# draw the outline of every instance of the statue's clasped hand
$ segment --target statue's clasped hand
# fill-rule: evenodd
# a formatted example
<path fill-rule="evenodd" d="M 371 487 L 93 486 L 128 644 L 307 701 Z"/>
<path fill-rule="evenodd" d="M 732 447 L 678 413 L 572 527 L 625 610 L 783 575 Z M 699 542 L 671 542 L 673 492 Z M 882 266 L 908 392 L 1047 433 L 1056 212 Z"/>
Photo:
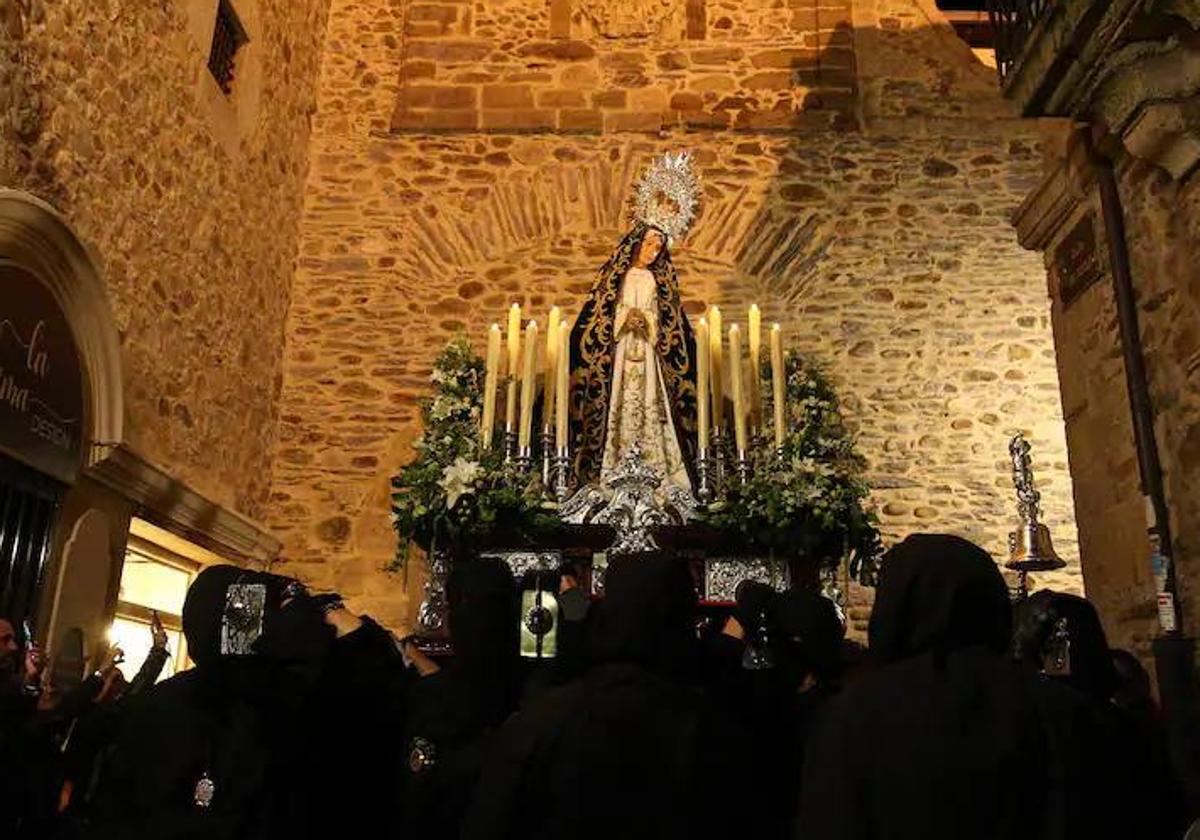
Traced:
<path fill-rule="evenodd" d="M 622 333 L 627 333 L 632 334 L 643 339 L 649 339 L 649 333 L 650 329 L 649 322 L 645 314 L 642 310 L 635 308 L 631 308 L 626 315 L 622 329 Z"/>

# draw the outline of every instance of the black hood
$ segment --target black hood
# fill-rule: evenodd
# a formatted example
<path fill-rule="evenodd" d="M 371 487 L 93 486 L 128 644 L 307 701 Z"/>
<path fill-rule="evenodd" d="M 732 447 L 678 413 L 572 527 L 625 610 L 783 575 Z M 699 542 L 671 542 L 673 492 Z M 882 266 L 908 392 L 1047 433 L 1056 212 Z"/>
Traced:
<path fill-rule="evenodd" d="M 997 654 L 1007 650 L 1011 628 L 1011 610 L 1007 588 L 992 558 L 981 548 L 961 538 L 947 535 L 912 535 L 885 554 L 869 627 L 871 654 L 884 664 L 931 652 L 939 656 L 962 648 L 981 647 Z"/>
<path fill-rule="evenodd" d="M 777 641 L 783 654 L 783 666 L 794 682 L 809 674 L 825 679 L 834 677 L 840 669 L 841 649 L 845 629 L 831 600 L 815 592 L 801 589 L 794 589 L 777 596 L 772 610 L 774 630 L 782 636 Z"/>
<path fill-rule="evenodd" d="M 265 660 L 280 664 L 312 664 L 320 662 L 333 638 L 334 632 L 325 622 L 315 603 L 306 594 L 290 594 L 285 591 L 295 582 L 289 578 L 227 565 L 206 567 L 190 585 L 183 608 L 182 622 L 189 655 L 199 668 L 208 667 L 226 658 L 221 655 L 221 631 L 228 587 L 235 584 L 261 584 L 265 586 L 266 596 L 262 635 L 254 646 L 255 652 Z M 286 609 L 282 604 L 288 598 Z"/>
<path fill-rule="evenodd" d="M 455 564 L 447 580 L 447 595 L 450 631 L 455 653 L 448 672 L 457 686 L 463 711 L 472 726 L 494 725 L 506 718 L 514 705 L 518 689 L 517 674 L 519 663 L 519 619 L 518 592 L 512 572 L 506 564 L 496 561 L 481 560 Z"/>
<path fill-rule="evenodd" d="M 447 597 L 450 626 L 456 657 L 459 661 L 489 660 L 499 656 L 514 656 L 518 653 L 519 633 L 517 618 L 517 591 L 513 575 L 507 564 L 489 560 L 458 563 L 452 569 L 447 581 Z"/>
<path fill-rule="evenodd" d="M 646 557 L 623 557 L 612 560 L 605 574 L 605 598 L 598 611 L 593 638 L 594 651 L 598 661 L 635 663 L 653 670 L 676 673 L 691 666 L 696 650 L 695 616 L 696 596 L 691 574 L 685 563 L 674 559 L 653 555 Z"/>
<path fill-rule="evenodd" d="M 1017 660 L 1038 670 L 1043 666 L 1048 645 L 1059 621 L 1065 619 L 1069 646 L 1070 673 L 1063 678 L 1075 688 L 1103 702 L 1107 702 L 1116 691 L 1118 680 L 1112 657 L 1100 619 L 1093 605 L 1081 597 L 1042 589 L 1017 606 L 1012 649 Z"/>

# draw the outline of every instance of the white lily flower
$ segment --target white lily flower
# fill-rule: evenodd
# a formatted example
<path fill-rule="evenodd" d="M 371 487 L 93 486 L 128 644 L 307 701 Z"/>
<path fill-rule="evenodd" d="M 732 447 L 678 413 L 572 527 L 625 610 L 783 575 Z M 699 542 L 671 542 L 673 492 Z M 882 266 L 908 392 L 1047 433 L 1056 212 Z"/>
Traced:
<path fill-rule="evenodd" d="M 443 469 L 443 475 L 439 484 L 446 493 L 448 509 L 453 509 L 461 497 L 471 491 L 482 470 L 478 462 L 468 460 L 460 457 L 452 464 Z"/>

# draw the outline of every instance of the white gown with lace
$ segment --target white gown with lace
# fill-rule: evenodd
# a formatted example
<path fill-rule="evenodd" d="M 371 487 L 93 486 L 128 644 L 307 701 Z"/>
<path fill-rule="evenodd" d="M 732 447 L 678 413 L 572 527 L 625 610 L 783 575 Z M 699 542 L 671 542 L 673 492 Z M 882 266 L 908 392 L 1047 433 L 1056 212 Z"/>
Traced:
<path fill-rule="evenodd" d="M 665 477 L 664 492 L 670 484 L 691 491 L 691 485 L 671 416 L 669 399 L 654 348 L 658 326 L 654 276 L 649 270 L 634 267 L 629 270 L 622 282 L 614 322 L 615 334 L 619 336 L 614 357 L 612 383 L 606 425 L 606 439 L 601 468 L 602 483 L 615 470 L 635 441 L 640 442 L 643 459 Z M 634 309 L 640 310 L 649 326 L 649 339 L 624 330 L 627 318 Z"/>

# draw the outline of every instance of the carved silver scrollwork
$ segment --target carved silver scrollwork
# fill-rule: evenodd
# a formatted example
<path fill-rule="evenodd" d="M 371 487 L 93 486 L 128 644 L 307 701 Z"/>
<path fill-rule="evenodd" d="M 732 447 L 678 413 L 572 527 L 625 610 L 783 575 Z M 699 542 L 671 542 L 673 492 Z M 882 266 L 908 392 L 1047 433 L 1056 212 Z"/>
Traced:
<path fill-rule="evenodd" d="M 521 579 L 524 575 L 530 572 L 555 571 L 562 566 L 562 551 L 554 550 L 552 551 L 509 551 L 485 553 L 480 555 L 482 560 L 490 560 L 502 562 L 508 566 L 517 580 Z"/>
<path fill-rule="evenodd" d="M 846 625 L 848 621 L 848 613 L 846 607 L 846 598 L 840 584 L 839 574 L 841 569 L 840 565 L 827 565 L 822 566 L 819 573 L 820 583 L 820 594 L 828 599 L 833 603 L 838 617 L 842 624 Z"/>
<path fill-rule="evenodd" d="M 660 489 L 664 480 L 660 472 L 645 461 L 639 444 L 635 441 L 622 461 L 602 485 L 589 485 L 581 489 L 560 508 L 560 518 L 565 522 L 576 524 L 601 524 L 613 526 L 617 534 L 609 552 L 616 554 L 633 554 L 657 551 L 659 547 L 651 534 L 652 527 L 675 524 L 680 526 L 694 517 L 697 505 L 693 496 L 685 489 L 672 485 L 665 490 Z"/>
<path fill-rule="evenodd" d="M 449 551 L 434 548 L 429 558 L 429 576 L 424 586 L 424 597 L 418 609 L 417 619 L 422 630 L 429 633 L 436 632 L 444 627 L 448 611 L 448 603 L 446 593 L 446 582 L 450 571 L 451 557 Z"/>
<path fill-rule="evenodd" d="M 786 560 L 757 557 L 714 557 L 705 560 L 705 599 L 715 601 L 733 601 L 738 584 L 745 580 L 752 580 L 768 585 L 778 591 L 786 591 L 790 585 L 790 570 Z"/>

